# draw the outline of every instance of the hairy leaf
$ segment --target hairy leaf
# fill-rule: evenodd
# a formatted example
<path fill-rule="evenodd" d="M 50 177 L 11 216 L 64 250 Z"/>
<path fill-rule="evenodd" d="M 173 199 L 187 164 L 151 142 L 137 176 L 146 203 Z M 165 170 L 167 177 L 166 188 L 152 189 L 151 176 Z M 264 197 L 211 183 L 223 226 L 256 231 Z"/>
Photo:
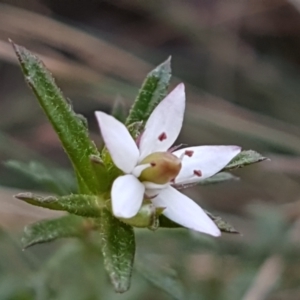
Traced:
<path fill-rule="evenodd" d="M 231 224 L 226 221 L 225 221 L 219 216 L 214 215 L 211 213 L 205 210 L 206 214 L 214 221 L 217 226 L 222 232 L 233 233 L 239 233 Z"/>
<path fill-rule="evenodd" d="M 112 283 L 116 292 L 122 293 L 129 290 L 135 250 L 135 240 L 133 228 L 131 226 L 121 222 L 113 216 L 106 210 L 102 210 L 101 222 L 99 223 L 102 246 L 102 252 L 103 254 L 105 267 L 110 277 Z"/>
<path fill-rule="evenodd" d="M 48 196 L 46 197 L 35 195 L 31 193 L 20 193 L 16 195 L 15 194 L 15 198 L 22 200 L 32 205 L 60 211 L 66 211 L 72 214 L 87 217 L 100 217 L 101 213 L 100 211 L 105 207 L 104 201 L 97 196 L 89 195 L 73 194 L 65 196 L 60 197 Z"/>
<path fill-rule="evenodd" d="M 49 167 L 44 165 L 39 162 L 34 161 L 27 163 L 22 162 L 13 160 L 8 160 L 10 161 L 5 162 L 4 165 L 15 172 L 23 176 L 29 180 L 31 180 L 37 184 L 37 189 L 47 192 L 54 193 L 58 195 L 63 195 L 71 193 L 76 191 L 76 182 L 74 177 L 72 173 L 66 170 L 58 168 Z"/>
<path fill-rule="evenodd" d="M 128 117 L 126 121 L 126 125 L 129 125 L 135 122 L 139 122 L 140 121 L 144 122 L 147 120 L 154 109 L 163 98 L 167 95 L 167 91 L 169 84 L 171 76 L 171 56 L 164 62 L 158 66 L 148 74 L 131 109 Z"/>
<path fill-rule="evenodd" d="M 223 170 L 230 170 L 240 168 L 245 166 L 263 161 L 267 159 L 268 159 L 257 152 L 252 150 L 245 150 L 238 154 Z"/>
<path fill-rule="evenodd" d="M 87 128 L 82 120 L 73 110 L 68 100 L 63 95 L 61 91 L 57 86 L 51 74 L 44 65 L 38 58 L 23 47 L 13 44 L 14 49 L 17 55 L 27 82 L 32 89 L 49 120 L 60 139 L 63 146 L 71 161 L 76 172 L 80 178 L 79 183 L 80 187 L 84 183 L 93 194 L 99 192 L 99 184 L 89 159 L 90 155 L 99 155 L 98 151 L 94 144 L 89 139 Z"/>
<path fill-rule="evenodd" d="M 94 223 L 89 219 L 76 216 L 72 215 L 68 215 L 56 219 L 40 221 L 29 225 L 25 227 L 22 242 L 25 249 L 36 244 L 41 243 L 49 242 L 55 240 L 59 238 L 74 237 L 81 237 L 88 232 L 94 228 Z"/>
<path fill-rule="evenodd" d="M 230 173 L 226 172 L 221 172 L 213 176 L 203 180 L 198 183 L 198 185 L 208 185 L 221 183 L 226 181 L 239 180 L 239 178 Z"/>

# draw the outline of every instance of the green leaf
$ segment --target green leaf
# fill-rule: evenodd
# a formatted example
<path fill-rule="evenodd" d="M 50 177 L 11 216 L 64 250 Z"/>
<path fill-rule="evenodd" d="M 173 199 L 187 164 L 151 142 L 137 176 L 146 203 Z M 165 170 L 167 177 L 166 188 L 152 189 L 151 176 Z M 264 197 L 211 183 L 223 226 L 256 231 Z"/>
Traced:
<path fill-rule="evenodd" d="M 198 183 L 198 185 L 208 185 L 215 184 L 227 181 L 235 180 L 239 180 L 239 178 L 230 173 L 226 172 L 221 172 L 213 176 L 203 180 Z"/>
<path fill-rule="evenodd" d="M 137 259 L 135 267 L 138 272 L 149 282 L 156 287 L 161 289 L 173 298 L 173 299 L 180 300 L 186 299 L 184 288 L 182 283 L 179 279 L 176 271 L 163 265 L 157 258 L 151 258 L 143 256 Z"/>
<path fill-rule="evenodd" d="M 49 242 L 55 240 L 59 238 L 74 237 L 81 237 L 87 233 L 94 228 L 94 224 L 89 219 L 76 216 L 72 215 L 68 215 L 60 218 L 49 220 L 45 220 L 34 223 L 25 227 L 22 242 L 25 249 L 36 244 L 41 243 Z"/>
<path fill-rule="evenodd" d="M 127 115 L 127 114 L 124 101 L 120 96 L 118 96 L 115 101 L 112 110 L 111 115 L 121 122 L 124 123 L 125 123 Z"/>
<path fill-rule="evenodd" d="M 127 127 L 129 132 L 133 138 L 134 140 L 138 139 L 138 138 L 143 130 L 144 126 L 143 122 L 141 121 L 132 123 Z"/>
<path fill-rule="evenodd" d="M 89 138 L 86 126 L 80 117 L 74 113 L 71 106 L 56 85 L 52 76 L 47 70 L 39 59 L 24 48 L 17 45 L 13 44 L 16 53 L 21 64 L 23 72 L 28 83 L 33 90 L 38 99 L 40 104 L 60 139 L 64 148 L 72 163 L 77 177 L 80 193 L 99 194 L 99 192 L 107 192 L 107 180 L 105 180 L 103 186 L 96 173 L 91 157 L 100 157 L 98 150 Z M 99 228 L 102 239 L 102 250 L 105 260 L 105 265 L 117 292 L 124 292 L 129 288 L 131 272 L 135 249 L 135 244 L 133 228 L 123 223 L 115 218 L 106 210 L 102 210 Z M 78 233 L 78 226 L 81 228 L 82 224 L 75 226 L 69 225 L 74 221 L 83 219 L 72 219 L 76 216 L 69 217 L 66 219 L 62 219 L 40 222 L 27 228 L 24 240 L 26 246 L 41 242 L 49 241 L 59 237 L 70 236 L 76 236 Z M 113 170 L 109 176 L 109 180 L 116 175 L 117 171 Z M 151 102 L 158 101 L 158 97 Z"/>
<path fill-rule="evenodd" d="M 135 240 L 133 228 L 129 225 L 123 223 L 117 219 L 107 210 L 102 210 L 101 222 L 99 223 L 102 246 L 102 252 L 103 254 L 105 267 L 110 277 L 112 283 L 116 292 L 122 293 L 128 290 L 130 286 L 131 275 L 135 252 Z"/>
<path fill-rule="evenodd" d="M 100 187 L 100 192 L 105 192 L 109 191 L 111 183 L 112 182 L 109 177 L 109 174 L 103 161 L 100 157 L 101 156 L 91 155 L 90 158 L 94 172 L 96 174 L 96 178 Z"/>
<path fill-rule="evenodd" d="M 205 210 L 204 210 L 207 215 L 213 220 L 219 229 L 223 232 L 229 233 L 233 233 L 237 234 L 239 233 L 231 224 L 226 221 L 225 221 L 219 216 L 214 215 L 209 212 Z"/>
<path fill-rule="evenodd" d="M 101 188 L 95 174 L 90 162 L 90 155 L 99 155 L 98 151 L 94 144 L 90 141 L 87 129 L 82 120 L 73 110 L 69 103 L 55 83 L 54 79 L 51 74 L 44 65 L 38 58 L 23 47 L 13 44 L 14 49 L 17 55 L 27 82 L 35 94 L 40 104 L 61 141 L 63 146 L 71 161 L 76 172 L 80 178 L 79 180 L 80 187 L 84 183 L 92 193 L 97 193 Z"/>
<path fill-rule="evenodd" d="M 59 197 L 49 196 L 44 197 L 42 196 L 35 195 L 31 193 L 20 193 L 14 196 L 16 198 L 32 205 L 60 211 L 66 211 L 73 214 L 85 217 L 100 217 L 101 213 L 101 209 L 105 208 L 105 201 L 97 196 L 89 195 L 73 194 L 66 196 Z"/>
<path fill-rule="evenodd" d="M 131 109 L 128 117 L 126 121 L 126 125 L 129 125 L 135 122 L 143 121 L 144 122 L 147 120 L 154 109 L 159 103 L 167 94 L 167 91 L 169 84 L 171 76 L 171 56 L 164 62 L 158 66 L 148 74 Z"/>
<path fill-rule="evenodd" d="M 226 221 L 224 221 L 221 217 L 217 216 L 216 216 L 205 210 L 204 210 L 207 215 L 211 218 L 220 230 L 220 231 L 228 233 L 239 233 L 233 226 Z M 160 215 L 159 218 L 159 226 L 163 228 L 181 228 L 183 227 L 175 222 L 174 222 L 163 215 Z"/>
<path fill-rule="evenodd" d="M 252 164 L 260 162 L 268 159 L 257 152 L 252 150 L 245 150 L 238 154 L 223 170 L 231 170 L 239 168 Z"/>
<path fill-rule="evenodd" d="M 72 173 L 66 170 L 58 168 L 49 167 L 42 164 L 34 161 L 27 163 L 11 160 L 8 161 L 3 164 L 8 168 L 11 169 L 15 172 L 36 183 L 42 191 L 54 193 L 58 195 L 63 195 L 71 193 L 76 191 L 76 184 L 75 179 Z"/>

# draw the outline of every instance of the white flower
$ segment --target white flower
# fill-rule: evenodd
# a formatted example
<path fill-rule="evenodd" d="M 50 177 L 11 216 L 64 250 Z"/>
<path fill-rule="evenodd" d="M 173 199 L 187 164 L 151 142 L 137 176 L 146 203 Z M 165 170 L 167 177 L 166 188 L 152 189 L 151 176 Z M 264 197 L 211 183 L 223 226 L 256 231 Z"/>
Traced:
<path fill-rule="evenodd" d="M 185 97 L 184 84 L 179 84 L 154 110 L 145 125 L 145 129 L 137 144 L 133 139 L 125 126 L 113 117 L 102 112 L 95 113 L 106 146 L 115 165 L 125 173 L 114 180 L 111 192 L 112 208 L 114 216 L 121 218 L 130 218 L 136 215 L 140 208 L 144 198 L 150 198 L 155 207 L 164 207 L 163 215 L 183 226 L 191 229 L 215 236 L 220 236 L 220 231 L 214 223 L 200 207 L 192 200 L 171 186 L 175 184 L 188 184 L 195 183 L 212 176 L 224 168 L 241 150 L 239 146 L 198 146 L 185 148 L 172 152 L 168 151 L 178 137 L 182 125 L 185 107 Z M 163 182 L 162 175 L 166 166 L 172 169 L 167 181 Z M 162 160 L 163 168 L 159 165 Z M 176 177 L 172 178 L 173 173 Z M 154 162 L 151 162 L 152 157 Z"/>

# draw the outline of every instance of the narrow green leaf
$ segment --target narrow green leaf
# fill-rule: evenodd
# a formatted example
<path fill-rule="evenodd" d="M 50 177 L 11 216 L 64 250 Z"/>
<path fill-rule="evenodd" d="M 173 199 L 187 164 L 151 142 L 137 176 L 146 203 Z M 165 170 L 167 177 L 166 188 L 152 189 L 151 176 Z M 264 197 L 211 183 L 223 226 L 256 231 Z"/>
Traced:
<path fill-rule="evenodd" d="M 84 180 L 77 171 L 76 174 L 76 176 L 78 188 L 77 191 L 78 192 L 82 194 L 89 194 L 91 193 L 90 190 L 86 184 Z"/>
<path fill-rule="evenodd" d="M 92 155 L 90 157 L 91 164 L 92 162 L 92 167 L 96 176 L 96 178 L 98 181 L 99 188 L 99 192 L 103 193 L 108 191 L 110 187 L 112 181 L 110 180 L 108 172 L 104 163 L 100 156 Z"/>
<path fill-rule="evenodd" d="M 239 180 L 239 178 L 230 173 L 226 172 L 221 172 L 213 176 L 203 180 L 198 183 L 200 185 L 208 185 L 221 183 L 227 181 L 235 180 Z"/>
<path fill-rule="evenodd" d="M 90 141 L 87 129 L 82 119 L 75 114 L 70 105 L 56 85 L 52 76 L 39 59 L 24 48 L 17 45 L 13 44 L 16 53 L 20 62 L 23 72 L 28 83 L 37 97 L 41 106 L 59 137 L 65 150 L 69 157 L 75 170 L 79 186 L 79 192 L 93 194 L 97 194 L 103 190 L 102 181 L 97 178 L 95 167 L 91 161 L 91 157 L 100 155 L 95 145 Z M 101 218 L 99 231 L 102 237 L 102 250 L 106 264 L 106 268 L 110 276 L 115 288 L 119 292 L 124 292 L 129 288 L 131 272 L 135 249 L 134 233 L 132 227 L 123 223 L 115 218 L 107 211 L 103 210 L 101 214 Z M 77 236 L 76 226 L 70 226 L 71 222 L 66 219 L 61 219 L 42 222 L 27 228 L 25 238 L 25 245 L 30 245 L 41 242 L 52 240 L 59 237 L 68 236 Z M 109 180 L 116 175 L 117 170 L 109 171 Z"/>
<path fill-rule="evenodd" d="M 268 159 L 268 158 L 263 156 L 257 152 L 252 150 L 245 150 L 238 154 L 223 170 L 231 170 L 239 168 L 252 164 L 260 162 Z"/>
<path fill-rule="evenodd" d="M 128 117 L 126 121 L 126 125 L 129 125 L 135 122 L 143 121 L 144 122 L 147 120 L 154 109 L 159 103 L 167 94 L 167 91 L 169 84 L 171 76 L 171 56 L 164 62 L 158 66 L 148 74 L 131 109 Z"/>
<path fill-rule="evenodd" d="M 156 287 L 162 290 L 172 297 L 173 299 L 180 300 L 186 299 L 185 292 L 182 282 L 179 279 L 176 271 L 175 270 L 165 266 L 156 258 L 151 258 L 143 256 L 138 258 L 135 265 L 136 270 L 149 282 Z"/>
<path fill-rule="evenodd" d="M 220 231 L 228 233 L 239 233 L 233 226 L 226 221 L 224 221 L 221 217 L 217 216 L 216 216 L 205 210 L 204 210 L 206 213 L 214 222 L 220 230 Z M 163 215 L 159 216 L 159 226 L 163 228 L 182 228 L 182 226 L 174 222 Z"/>
<path fill-rule="evenodd" d="M 74 194 L 60 197 L 48 196 L 45 197 L 36 195 L 29 193 L 20 193 L 14 196 L 16 198 L 32 205 L 60 211 L 66 211 L 73 214 L 85 217 L 100 217 L 101 213 L 101 209 L 105 208 L 105 201 L 97 196 L 88 195 Z"/>
<path fill-rule="evenodd" d="M 88 232 L 94 228 L 94 224 L 89 219 L 76 216 L 72 215 L 68 215 L 60 218 L 49 220 L 45 220 L 38 222 L 32 224 L 25 227 L 22 242 L 25 249 L 36 244 L 41 243 L 49 242 L 59 238 L 74 237 L 81 237 Z"/>
<path fill-rule="evenodd" d="M 102 246 L 102 252 L 103 254 L 105 267 L 110 277 L 112 283 L 116 292 L 122 293 L 128 290 L 130 286 L 130 284 L 132 269 L 135 252 L 135 240 L 133 228 L 129 225 L 123 223 L 111 215 L 111 213 L 106 210 L 102 210 L 101 222 L 99 223 Z"/>
<path fill-rule="evenodd" d="M 111 115 L 121 122 L 124 123 L 125 123 L 127 115 L 127 114 L 124 101 L 120 96 L 118 96 L 115 101 L 112 110 Z"/>
<path fill-rule="evenodd" d="M 71 106 L 55 83 L 54 79 L 51 74 L 44 65 L 38 58 L 23 47 L 13 44 L 14 49 L 17 55 L 27 82 L 35 94 L 40 104 L 61 141 L 63 146 L 71 161 L 76 171 L 92 193 L 97 193 L 99 188 L 97 180 L 89 159 L 90 155 L 99 155 L 98 151 L 94 144 L 90 141 L 87 130 L 82 119 L 73 111 Z"/>
<path fill-rule="evenodd" d="M 76 192 L 76 184 L 75 179 L 72 173 L 66 170 L 58 168 L 49 167 L 42 164 L 34 161 L 27 163 L 22 162 L 18 161 L 10 160 L 3 164 L 8 168 L 30 180 L 31 180 L 37 184 L 37 188 L 39 188 L 43 191 L 57 194 L 58 195 L 64 195 L 69 193 Z"/>
<path fill-rule="evenodd" d="M 206 214 L 211 218 L 222 232 L 231 233 L 235 233 L 235 234 L 239 233 L 231 224 L 226 221 L 225 221 L 219 216 L 214 215 L 209 212 L 205 210 Z"/>
<path fill-rule="evenodd" d="M 141 121 L 132 123 L 127 127 L 129 132 L 133 138 L 134 140 L 138 139 L 138 138 L 143 130 L 144 126 L 143 122 Z"/>

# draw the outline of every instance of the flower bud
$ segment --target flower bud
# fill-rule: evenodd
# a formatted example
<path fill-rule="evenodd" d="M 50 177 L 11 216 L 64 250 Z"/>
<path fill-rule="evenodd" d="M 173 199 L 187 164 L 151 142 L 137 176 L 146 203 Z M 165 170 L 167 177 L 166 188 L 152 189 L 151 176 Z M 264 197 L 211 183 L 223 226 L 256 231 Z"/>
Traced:
<path fill-rule="evenodd" d="M 139 211 L 134 217 L 127 219 L 123 218 L 119 218 L 121 221 L 134 227 L 143 228 L 148 228 L 151 230 L 155 230 L 157 229 L 159 225 L 158 220 L 159 215 L 163 212 L 164 208 L 155 207 L 149 200 L 146 200 L 146 203 L 143 203 Z"/>
<path fill-rule="evenodd" d="M 171 153 L 167 152 L 156 152 L 149 155 L 143 160 L 141 161 L 140 165 L 147 164 L 152 165 L 142 171 L 141 175 L 139 177 L 139 181 L 146 181 L 158 184 L 165 184 L 173 180 L 179 174 L 181 167 L 181 160 Z"/>

